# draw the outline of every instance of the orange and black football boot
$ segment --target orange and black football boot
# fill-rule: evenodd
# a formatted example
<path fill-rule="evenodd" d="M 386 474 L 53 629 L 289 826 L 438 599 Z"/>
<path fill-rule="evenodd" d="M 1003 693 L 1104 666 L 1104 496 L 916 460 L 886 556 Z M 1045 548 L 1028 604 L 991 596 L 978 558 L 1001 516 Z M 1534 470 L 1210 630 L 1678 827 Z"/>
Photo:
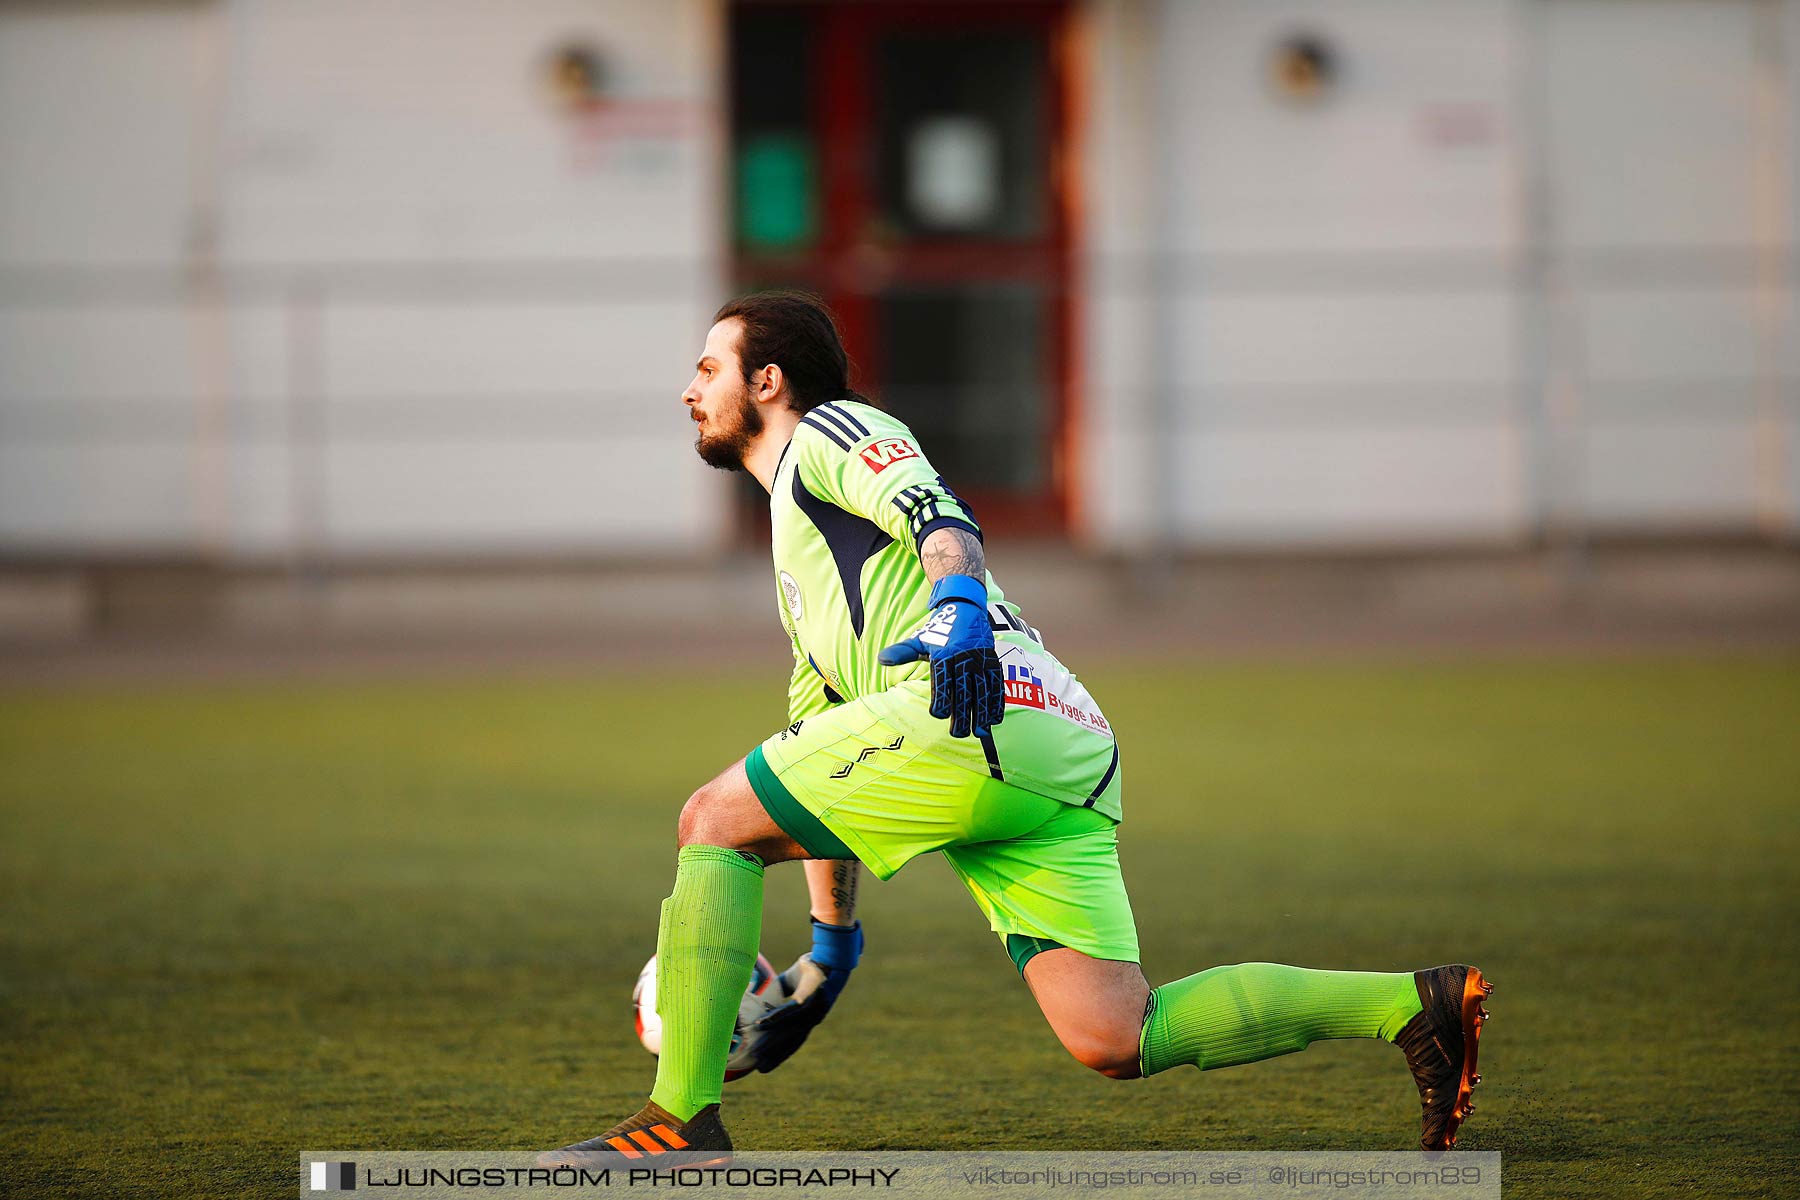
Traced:
<path fill-rule="evenodd" d="M 627 1166 L 661 1166 L 701 1167 L 730 1163 L 734 1146 L 720 1118 L 720 1106 L 716 1103 L 706 1106 L 685 1123 L 651 1101 L 643 1110 L 598 1136 L 539 1155 L 540 1166 L 622 1167 Z"/>
<path fill-rule="evenodd" d="M 1420 1145 L 1425 1152 L 1453 1149 L 1460 1125 L 1475 1108 L 1471 1091 L 1482 1078 L 1476 1071 L 1479 1033 L 1489 1015 L 1482 1002 L 1495 989 L 1475 966 L 1446 965 L 1415 972 L 1415 982 L 1423 1009 L 1402 1028 L 1395 1042 L 1403 1051 L 1420 1093 L 1422 1110 Z"/>

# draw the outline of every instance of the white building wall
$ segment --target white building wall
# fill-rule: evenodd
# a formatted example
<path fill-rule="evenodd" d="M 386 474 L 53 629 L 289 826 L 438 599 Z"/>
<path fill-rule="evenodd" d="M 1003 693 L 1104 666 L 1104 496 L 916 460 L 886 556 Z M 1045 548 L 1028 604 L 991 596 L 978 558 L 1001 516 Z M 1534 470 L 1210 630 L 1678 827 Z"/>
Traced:
<path fill-rule="evenodd" d="M 227 260 L 255 268 L 275 262 L 306 289 L 314 363 L 285 365 L 323 393 L 318 421 L 328 448 L 318 468 L 322 535 L 338 551 L 693 551 L 723 538 L 721 491 L 686 447 L 677 397 L 721 283 L 723 228 L 717 207 L 719 16 L 713 3 L 558 2 L 504 7 L 479 0 L 295 3 L 261 0 L 234 8 L 233 168 L 226 212 Z M 541 73 L 546 54 L 571 37 L 602 52 L 609 98 L 623 107 L 583 128 L 548 103 Z M 234 508 L 269 515 L 241 536 L 275 546 L 288 534 L 275 495 L 291 489 L 253 469 L 236 476 Z M 248 464 L 279 420 L 268 411 L 238 427 Z"/>
<path fill-rule="evenodd" d="M 561 0 L 505 6 L 474 0 L 173 0 L 119 5 L 0 5 L 0 548 L 10 553 L 217 551 L 253 558 L 305 553 L 695 552 L 724 538 L 728 490 L 689 453 L 675 398 L 725 274 L 720 0 Z M 1078 538 L 1100 549 L 1517 540 L 1544 529 L 1754 528 L 1792 534 L 1800 508 L 1800 317 L 1793 294 L 1800 225 L 1800 0 L 1079 0 L 1082 368 L 1073 441 Z M 542 57 L 567 36 L 587 39 L 607 57 L 615 116 L 580 125 L 545 102 Z M 1278 100 L 1264 75 L 1276 38 L 1299 28 L 1334 40 L 1345 69 L 1335 96 L 1310 108 Z"/>
<path fill-rule="evenodd" d="M 1072 430 L 1075 538 L 1093 548 L 1143 553 L 1159 541 L 1165 486 L 1159 475 L 1158 437 L 1167 354 L 1161 347 L 1152 264 L 1161 211 L 1156 187 L 1158 110 L 1157 10 L 1141 0 L 1093 0 L 1078 10 L 1077 67 L 1085 76 L 1085 107 L 1076 123 L 1081 192 L 1076 301 L 1081 352 Z"/>
<path fill-rule="evenodd" d="M 1759 40 L 1759 49 L 1774 56 L 1781 66 L 1773 106 L 1776 115 L 1775 146 L 1783 151 L 1771 156 L 1769 191 L 1778 195 L 1785 188 L 1786 231 L 1774 238 L 1780 263 L 1785 258 L 1785 287 L 1780 271 L 1769 285 L 1772 336 L 1765 352 L 1772 379 L 1773 412 L 1767 413 L 1774 461 L 1770 472 L 1773 482 L 1764 497 L 1775 524 L 1791 542 L 1800 526 L 1800 149 L 1800 70 L 1800 0 L 1784 0 L 1777 15 L 1778 28 L 1767 41 Z M 1775 218 L 1778 229 L 1783 228 L 1778 207 Z"/>
<path fill-rule="evenodd" d="M 0 543 L 14 547 L 175 546 L 187 540 L 197 526 L 200 463 L 193 444 L 199 388 L 192 320 L 164 288 L 131 286 L 143 278 L 176 273 L 191 246 L 203 120 L 207 13 L 201 5 L 151 4 L 138 7 L 0 6 Z"/>
<path fill-rule="evenodd" d="M 1552 251 L 1560 265 L 1570 332 L 1565 364 L 1572 386 L 1571 424 L 1578 441 L 1567 482 L 1573 501 L 1594 526 L 1746 526 L 1759 521 L 1768 468 L 1760 408 L 1780 400 L 1770 393 L 1770 307 L 1763 274 L 1786 251 L 1791 201 L 1768 168 L 1784 158 L 1764 95 L 1781 62 L 1757 49 L 1763 16 L 1776 10 L 1756 0 L 1639 0 L 1626 21 L 1604 0 L 1546 4 L 1541 13 L 1549 111 L 1548 170 Z M 1800 386 L 1791 373 L 1777 387 Z"/>
<path fill-rule="evenodd" d="M 1086 8 L 1094 84 L 1089 90 L 1090 277 L 1108 282 L 1086 298 L 1084 536 L 1097 545 L 1129 548 L 1151 534 L 1185 546 L 1360 544 L 1516 540 L 1540 531 L 1796 527 L 1793 275 L 1796 11 L 1793 0 L 1454 0 L 1426 5 L 1406 0 L 1095 0 Z M 1309 106 L 1278 98 L 1265 75 L 1273 47 L 1291 31 L 1313 31 L 1338 47 L 1344 71 L 1333 96 Z"/>
<path fill-rule="evenodd" d="M 0 134 L 6 147 L 0 207 L 0 541 L 15 549 L 219 549 L 255 557 L 287 552 L 694 552 L 724 538 L 724 490 L 687 449 L 678 396 L 723 278 L 719 111 L 721 13 L 711 0 L 491 4 L 478 0 L 225 0 L 216 4 L 0 9 Z M 544 57 L 570 37 L 598 48 L 607 67 L 609 110 L 578 121 L 548 102 Z M 70 300 L 70 265 L 92 270 Z"/>
<path fill-rule="evenodd" d="M 1168 536 L 1185 545 L 1407 542 L 1511 537 L 1525 526 L 1529 480 L 1519 424 L 1518 323 L 1513 266 L 1521 239 L 1513 88 L 1517 47 L 1509 6 L 1478 0 L 1441 4 L 1215 1 L 1117 6 L 1137 8 L 1138 26 L 1117 18 L 1110 27 L 1150 39 L 1141 62 L 1098 82 L 1095 139 L 1104 144 L 1122 132 L 1129 92 L 1146 92 L 1164 114 L 1146 176 L 1102 188 L 1162 197 L 1163 243 L 1139 283 L 1169 305 L 1154 345 L 1134 350 L 1151 372 L 1126 389 L 1158 388 L 1173 436 L 1136 442 L 1151 470 L 1114 463 L 1116 474 L 1155 481 L 1160 496 L 1134 495 L 1135 511 L 1161 506 Z M 1266 71 L 1280 37 L 1304 29 L 1337 45 L 1344 71 L 1332 97 L 1300 106 L 1276 95 Z M 1117 314 L 1142 300 L 1097 293 L 1090 319 L 1096 367 L 1122 354 Z M 1122 504 L 1088 510 L 1097 541 L 1121 536 Z M 1118 235 L 1103 227 L 1119 206 L 1098 205 L 1101 243 Z M 1132 52 L 1108 47 L 1098 58 L 1123 62 Z M 1113 380 L 1094 377 L 1089 391 L 1112 391 Z"/>

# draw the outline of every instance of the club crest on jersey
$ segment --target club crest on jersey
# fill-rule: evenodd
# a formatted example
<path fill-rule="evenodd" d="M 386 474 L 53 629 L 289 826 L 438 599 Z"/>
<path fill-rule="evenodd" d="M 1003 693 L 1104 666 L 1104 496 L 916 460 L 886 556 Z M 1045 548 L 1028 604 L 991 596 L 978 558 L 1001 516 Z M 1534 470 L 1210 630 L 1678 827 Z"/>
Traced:
<path fill-rule="evenodd" d="M 802 618 L 804 606 L 801 590 L 796 580 L 783 569 L 779 574 L 779 581 L 785 604 L 792 618 L 797 622 Z"/>
<path fill-rule="evenodd" d="M 876 441 L 861 451 L 860 457 L 873 473 L 880 473 L 895 462 L 920 457 L 918 452 L 906 439 L 890 438 Z"/>

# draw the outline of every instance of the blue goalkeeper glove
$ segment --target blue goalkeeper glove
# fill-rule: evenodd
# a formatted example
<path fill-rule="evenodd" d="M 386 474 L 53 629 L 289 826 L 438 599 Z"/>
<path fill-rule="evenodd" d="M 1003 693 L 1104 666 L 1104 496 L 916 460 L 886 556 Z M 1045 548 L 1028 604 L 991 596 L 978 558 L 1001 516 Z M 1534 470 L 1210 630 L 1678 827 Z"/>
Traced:
<path fill-rule="evenodd" d="M 936 582 L 929 597 L 933 612 L 918 635 L 882 649 L 878 662 L 891 667 L 929 658 L 931 668 L 931 717 L 950 720 L 951 737 L 985 737 L 1005 716 L 1004 682 L 987 609 L 987 588 L 982 581 L 967 575 L 947 575 Z"/>
<path fill-rule="evenodd" d="M 864 942 L 860 921 L 847 928 L 812 920 L 813 949 L 780 975 L 780 986 L 793 998 L 767 1013 L 751 1027 L 760 1038 L 756 1053 L 758 1071 L 770 1072 L 798 1050 L 812 1031 L 827 1015 L 859 960 Z"/>

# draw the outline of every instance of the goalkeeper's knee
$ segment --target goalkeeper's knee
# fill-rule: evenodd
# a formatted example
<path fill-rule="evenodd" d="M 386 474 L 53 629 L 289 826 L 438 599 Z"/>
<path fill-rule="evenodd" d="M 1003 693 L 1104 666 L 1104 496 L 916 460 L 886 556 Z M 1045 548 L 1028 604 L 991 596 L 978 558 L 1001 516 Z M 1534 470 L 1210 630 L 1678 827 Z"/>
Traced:
<path fill-rule="evenodd" d="M 1066 1050 L 1082 1065 L 1112 1079 L 1127 1080 L 1141 1077 L 1140 1052 L 1141 1023 L 1124 1018 L 1062 1032 L 1060 1039 Z"/>

